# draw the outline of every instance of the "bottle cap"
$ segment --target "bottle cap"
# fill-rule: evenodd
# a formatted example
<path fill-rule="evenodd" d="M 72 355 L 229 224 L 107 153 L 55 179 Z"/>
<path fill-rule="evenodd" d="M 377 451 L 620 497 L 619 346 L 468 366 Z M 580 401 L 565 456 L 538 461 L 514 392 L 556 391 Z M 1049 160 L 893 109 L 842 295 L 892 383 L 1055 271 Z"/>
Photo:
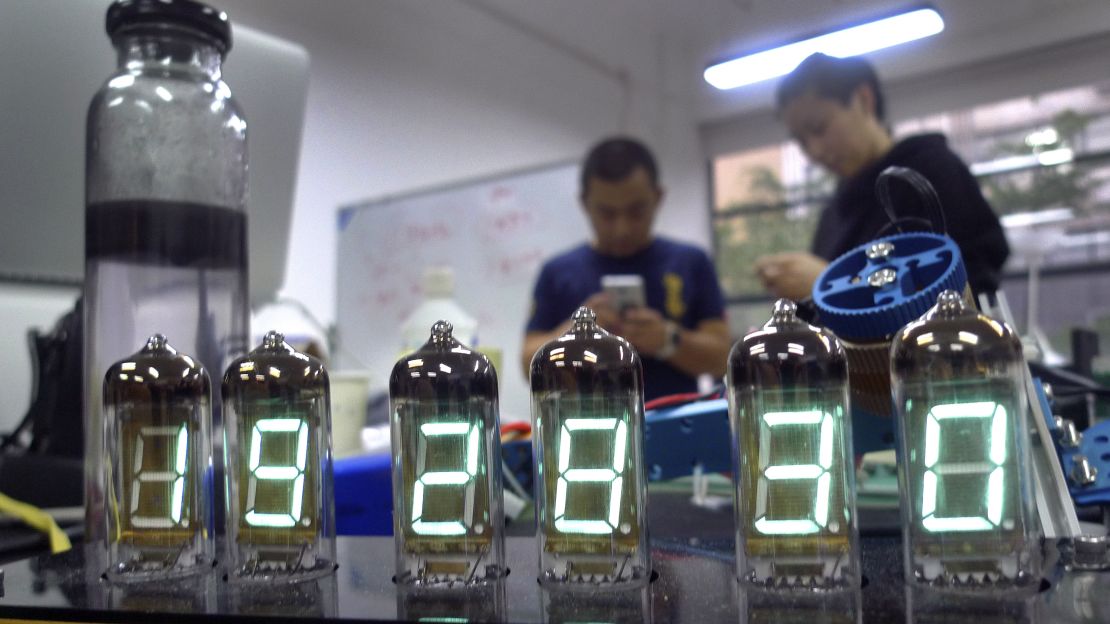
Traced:
<path fill-rule="evenodd" d="M 222 56 L 232 48 L 232 36 L 230 22 L 226 13 L 217 9 L 193 0 L 117 0 L 108 9 L 106 16 L 106 32 L 113 39 L 120 33 L 132 27 L 143 26 L 174 25 L 183 26 L 197 31 L 213 39 Z"/>

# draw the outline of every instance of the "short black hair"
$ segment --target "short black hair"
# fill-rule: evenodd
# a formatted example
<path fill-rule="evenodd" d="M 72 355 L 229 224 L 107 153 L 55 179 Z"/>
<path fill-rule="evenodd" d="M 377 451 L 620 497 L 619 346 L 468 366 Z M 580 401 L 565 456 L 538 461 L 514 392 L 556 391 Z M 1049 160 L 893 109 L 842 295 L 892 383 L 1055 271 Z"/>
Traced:
<path fill-rule="evenodd" d="M 780 81 L 776 93 L 777 110 L 782 111 L 790 101 L 809 92 L 813 92 L 817 96 L 836 100 L 845 105 L 849 103 L 851 96 L 860 85 L 869 85 L 875 97 L 875 115 L 880 122 L 885 121 L 885 109 L 883 93 L 876 71 L 870 63 L 858 57 L 836 58 L 820 53 L 814 53 L 801 62 L 793 71 Z"/>
<path fill-rule="evenodd" d="M 656 160 L 649 148 L 641 142 L 633 138 L 624 136 L 614 136 L 602 140 L 591 148 L 583 161 L 580 180 L 580 195 L 585 196 L 590 179 L 595 178 L 609 182 L 620 181 L 632 174 L 638 168 L 644 168 L 653 186 L 658 187 L 658 169 Z"/>

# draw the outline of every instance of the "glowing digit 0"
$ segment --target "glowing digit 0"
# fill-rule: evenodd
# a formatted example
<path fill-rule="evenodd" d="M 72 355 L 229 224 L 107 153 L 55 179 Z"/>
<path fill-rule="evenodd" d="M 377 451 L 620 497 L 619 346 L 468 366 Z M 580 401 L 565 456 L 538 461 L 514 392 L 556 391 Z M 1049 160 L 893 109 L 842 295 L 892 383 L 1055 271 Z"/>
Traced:
<path fill-rule="evenodd" d="M 188 451 L 188 433 L 186 425 L 182 424 L 179 428 L 171 426 L 159 427 L 141 427 L 135 443 L 133 462 L 133 477 L 131 487 L 131 523 L 138 528 L 171 528 L 180 524 L 182 517 L 184 490 L 184 481 Z M 138 515 L 143 484 L 164 483 L 169 489 L 170 508 L 168 517 Z M 146 440 L 158 436 L 172 438 L 171 449 L 166 455 L 173 464 L 170 469 L 157 471 L 144 471 L 143 466 Z"/>
<path fill-rule="evenodd" d="M 268 418 L 257 421 L 253 429 L 249 449 L 249 471 L 246 522 L 253 526 L 276 527 L 293 527 L 301 518 L 308 445 L 308 423 L 301 419 L 281 418 Z M 263 513 L 256 510 L 256 503 L 259 480 L 280 481 L 292 482 L 289 492 L 289 513 Z M 294 465 L 266 465 L 261 462 L 263 444 L 268 437 L 272 438 L 274 434 L 296 432 L 296 456 Z"/>
<path fill-rule="evenodd" d="M 427 423 L 421 425 L 420 430 L 423 437 L 421 457 L 426 461 L 428 438 L 444 436 L 466 436 L 466 450 L 459 470 L 451 471 L 425 471 L 420 474 L 414 486 L 412 512 L 412 528 L 415 533 L 423 535 L 464 535 L 472 523 L 472 518 L 468 516 L 460 520 L 438 521 L 427 521 L 422 519 L 427 488 L 432 486 L 455 487 L 461 488 L 464 501 L 463 509 L 472 513 L 474 505 L 471 503 L 475 494 L 474 482 L 478 471 L 480 444 L 480 432 L 478 426 L 472 426 L 465 422 Z"/>
<path fill-rule="evenodd" d="M 567 418 L 563 424 L 557 451 L 559 459 L 555 507 L 555 528 L 565 533 L 610 534 L 618 527 L 623 480 L 622 474 L 626 458 L 628 439 L 627 426 L 624 421 L 616 418 Z M 613 430 L 613 454 L 612 467 L 598 468 L 570 468 L 574 432 L 588 430 Z M 607 502 L 608 517 L 601 519 L 566 519 L 566 508 L 570 483 L 609 483 L 609 490 Z"/>
<path fill-rule="evenodd" d="M 766 535 L 791 535 L 816 533 L 827 525 L 831 490 L 831 472 L 833 460 L 834 420 L 831 414 L 821 411 L 792 411 L 788 412 L 771 412 L 763 414 L 760 424 L 767 428 L 760 436 L 759 447 L 759 462 L 762 467 L 757 485 L 755 529 Z M 771 429 L 790 425 L 819 425 L 818 464 L 774 465 L 770 464 Z M 767 511 L 770 495 L 770 481 L 786 481 L 816 480 L 816 494 L 811 518 L 785 519 L 767 519 Z"/>
<path fill-rule="evenodd" d="M 1005 471 L 1003 466 L 1007 457 L 1007 411 L 1003 406 L 991 401 L 970 403 L 955 403 L 935 405 L 926 416 L 924 455 L 925 470 L 923 480 L 921 517 L 924 528 L 930 532 L 953 531 L 980 531 L 992 529 L 1000 524 L 1003 506 Z M 987 444 L 987 461 L 940 463 L 942 422 L 965 419 L 980 419 L 991 418 L 990 435 Z M 967 516 L 939 517 L 937 507 L 937 495 L 941 477 L 947 474 L 982 474 L 989 473 L 986 482 L 984 503 L 987 511 L 985 516 Z"/>

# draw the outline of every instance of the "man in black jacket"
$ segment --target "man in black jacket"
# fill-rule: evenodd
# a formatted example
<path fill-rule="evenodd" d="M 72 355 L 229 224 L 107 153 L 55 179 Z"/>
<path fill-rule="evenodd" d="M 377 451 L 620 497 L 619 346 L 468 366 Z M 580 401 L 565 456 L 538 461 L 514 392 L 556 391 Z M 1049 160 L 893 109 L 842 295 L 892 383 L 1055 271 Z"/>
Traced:
<path fill-rule="evenodd" d="M 875 71 L 866 61 L 858 58 L 839 59 L 816 53 L 802 62 L 777 88 L 778 114 L 808 157 L 839 177 L 836 193 L 822 211 L 809 252 L 785 252 L 760 258 L 755 269 L 767 289 L 777 296 L 801 299 L 809 297 L 815 280 L 830 261 L 849 250 L 876 237 L 889 220 L 875 194 L 875 182 L 881 171 L 892 165 L 914 169 L 928 179 L 937 192 L 945 214 L 948 234 L 956 241 L 962 253 L 972 289 L 977 292 L 996 291 L 1009 249 L 1000 222 L 989 206 L 967 166 L 948 147 L 945 137 L 939 134 L 915 135 L 895 143 L 885 123 L 883 95 Z M 892 184 L 892 196 L 899 216 L 926 216 L 917 198 L 899 184 Z"/>

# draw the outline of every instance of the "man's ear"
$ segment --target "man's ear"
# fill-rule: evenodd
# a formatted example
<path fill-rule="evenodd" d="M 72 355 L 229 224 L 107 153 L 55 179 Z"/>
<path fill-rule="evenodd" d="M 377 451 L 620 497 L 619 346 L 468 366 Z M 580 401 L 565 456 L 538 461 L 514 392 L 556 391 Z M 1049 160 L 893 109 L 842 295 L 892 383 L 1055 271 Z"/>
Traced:
<path fill-rule="evenodd" d="M 656 201 L 657 207 L 662 204 L 664 198 L 666 194 L 666 189 L 660 185 L 656 185 L 656 194 L 657 196 Z"/>
<path fill-rule="evenodd" d="M 853 92 L 851 101 L 852 106 L 865 113 L 869 116 L 877 119 L 876 104 L 876 95 L 873 87 L 869 84 L 864 83 L 856 87 Z"/>

